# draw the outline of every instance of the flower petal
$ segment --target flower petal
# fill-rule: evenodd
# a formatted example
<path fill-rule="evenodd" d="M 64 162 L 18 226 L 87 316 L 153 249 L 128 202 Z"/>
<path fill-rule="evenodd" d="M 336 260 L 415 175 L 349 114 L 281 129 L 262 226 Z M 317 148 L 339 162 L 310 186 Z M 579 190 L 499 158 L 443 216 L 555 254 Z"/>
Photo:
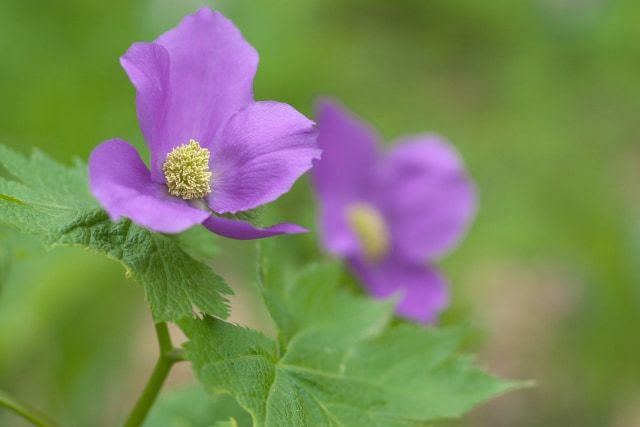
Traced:
<path fill-rule="evenodd" d="M 143 135 L 151 151 L 152 178 L 158 183 L 165 182 L 162 173 L 162 164 L 167 153 L 162 148 L 164 141 L 163 135 L 167 106 L 171 96 L 169 81 L 169 55 L 165 48 L 156 44 L 139 42 L 132 45 L 120 60 L 120 62 L 137 91 L 136 103 L 138 118 Z"/>
<path fill-rule="evenodd" d="M 456 245 L 464 234 L 476 211 L 477 199 L 475 186 L 467 174 L 460 156 L 452 146 L 433 135 L 421 135 L 401 140 L 388 155 L 382 167 L 385 184 L 384 197 L 379 200 L 378 205 L 382 207 L 395 247 L 402 256 L 415 261 L 431 260 L 442 255 Z"/>
<path fill-rule="evenodd" d="M 320 152 L 316 144 L 317 135 L 312 122 L 289 105 L 275 102 L 264 101 L 254 103 L 234 115 L 225 126 L 211 150 L 212 190 L 207 199 L 212 210 L 219 213 L 245 211 L 272 201 L 288 191 L 297 179 L 311 167 L 313 159 L 319 158 Z"/>
<path fill-rule="evenodd" d="M 360 245 L 353 231 L 347 223 L 347 209 L 349 204 L 367 201 L 375 187 L 372 173 L 378 158 L 377 147 L 379 137 L 369 126 L 356 118 L 340 105 L 335 102 L 325 100 L 318 102 L 317 115 L 319 132 L 318 143 L 322 151 L 322 159 L 313 163 L 313 181 L 321 204 L 320 223 L 324 244 L 330 252 L 341 256 L 352 255 L 359 252 Z"/>
<path fill-rule="evenodd" d="M 168 233 L 178 233 L 204 221 L 211 213 L 190 206 L 186 201 L 167 195 L 165 186 L 152 182 L 149 171 L 133 146 L 119 139 L 115 139 L 104 142 L 94 149 L 89 159 L 89 173 L 91 190 L 114 222 L 124 216 L 138 224 L 154 231 Z"/>
<path fill-rule="evenodd" d="M 350 258 L 349 264 L 371 295 L 380 299 L 392 297 L 396 294 L 400 294 L 401 298 L 396 308 L 396 313 L 403 317 L 427 324 L 436 322 L 439 313 L 447 307 L 449 299 L 446 281 L 438 271 L 432 267 L 425 264 L 407 262 L 397 257 L 391 257 L 381 263 L 377 264 L 370 264 L 360 258 Z"/>
<path fill-rule="evenodd" d="M 240 240 L 251 240 L 265 238 L 283 234 L 296 234 L 309 232 L 308 230 L 295 224 L 285 223 L 275 225 L 265 228 L 259 228 L 246 221 L 229 219 L 212 215 L 207 220 L 203 222 L 204 226 L 215 233 L 225 237 Z"/>
<path fill-rule="evenodd" d="M 167 153 L 177 146 L 195 139 L 204 147 L 209 147 L 215 134 L 231 115 L 253 101 L 253 80 L 257 68 L 258 54 L 246 41 L 234 24 L 222 15 L 207 8 L 201 8 L 197 13 L 188 16 L 175 28 L 162 35 L 152 43 L 135 43 L 121 59 L 121 63 L 137 90 L 138 115 L 142 130 L 152 152 L 151 170 L 154 181 L 163 183 L 162 166 Z"/>

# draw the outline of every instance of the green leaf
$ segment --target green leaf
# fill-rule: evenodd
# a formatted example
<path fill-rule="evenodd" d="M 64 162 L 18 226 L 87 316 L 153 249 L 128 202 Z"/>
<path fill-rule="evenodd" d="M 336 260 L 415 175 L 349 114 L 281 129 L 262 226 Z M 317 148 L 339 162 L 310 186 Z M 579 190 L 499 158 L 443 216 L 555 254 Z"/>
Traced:
<path fill-rule="evenodd" d="M 188 253 L 191 257 L 204 263 L 208 263 L 220 252 L 217 243 L 218 237 L 203 226 L 199 225 L 191 228 L 182 233 L 172 236 L 178 243 L 183 250 Z"/>
<path fill-rule="evenodd" d="M 113 223 L 89 193 L 87 185 L 86 165 L 78 161 L 72 168 L 65 167 L 37 151 L 28 159 L 0 144 L 0 163 L 10 175 L 0 178 L 0 222 L 13 226 L 23 231 L 40 236 L 49 248 L 58 245 L 82 247 L 103 254 L 122 263 L 128 274 L 143 285 L 156 322 L 171 321 L 191 316 L 195 309 L 213 316 L 224 317 L 228 315 L 228 302 L 224 296 L 233 293 L 222 278 L 214 273 L 209 267 L 189 254 L 197 252 L 179 238 L 151 232 L 126 220 Z"/>
<path fill-rule="evenodd" d="M 87 188 L 86 167 L 78 161 L 70 169 L 63 166 L 36 150 L 29 159 L 4 146 L 0 145 L 0 163 L 10 175 L 6 177 L 0 176 L 0 221 L 26 232 L 39 235 L 46 238 L 83 212 L 96 207 L 95 202 L 89 193 Z"/>
<path fill-rule="evenodd" d="M 144 424 L 147 427 L 208 427 L 220 425 L 225 426 L 229 425 L 247 427 L 251 425 L 251 419 L 248 413 L 241 408 L 232 396 L 225 394 L 211 396 L 198 385 L 169 391 L 162 394 L 152 409 Z M 229 424 L 231 422 L 236 424 Z"/>
<path fill-rule="evenodd" d="M 388 323 L 392 315 L 393 307 L 392 303 L 376 303 L 352 294 L 338 287 L 342 269 L 338 263 L 321 265 L 311 264 L 295 278 L 288 280 L 284 278 L 263 283 L 260 289 L 269 311 L 277 326 L 282 349 L 286 350 L 287 343 L 300 331 L 313 327 L 350 324 L 350 330 L 345 332 L 347 338 L 356 335 L 366 336 L 377 333 Z"/>
<path fill-rule="evenodd" d="M 122 263 L 125 267 L 128 275 L 143 285 L 156 322 L 171 321 L 191 316 L 195 310 L 221 317 L 228 316 L 228 303 L 221 295 L 232 293 L 224 281 L 203 263 L 191 257 L 170 237 L 148 231 L 125 220 L 113 224 L 104 211 L 97 209 L 89 211 L 73 222 L 60 229 L 58 234 L 50 238 L 49 243 L 53 245 L 80 246 L 103 254 Z"/>
<path fill-rule="evenodd" d="M 469 357 L 457 354 L 463 334 L 457 329 L 433 329 L 411 324 L 392 325 L 392 305 L 349 293 L 338 287 L 340 272 L 337 265 L 311 266 L 295 277 L 287 279 L 282 272 L 274 273 L 268 266 L 262 274 L 266 280 L 262 292 L 278 329 L 278 339 L 274 341 L 255 331 L 212 318 L 183 320 L 180 324 L 189 339 L 185 349 L 200 380 L 210 392 L 230 392 L 253 417 L 255 425 L 272 427 L 301 426 L 419 426 L 440 419 L 460 416 L 477 404 L 498 394 L 523 385 L 498 379 L 475 367 Z M 280 282 L 271 282 L 276 276 Z"/>

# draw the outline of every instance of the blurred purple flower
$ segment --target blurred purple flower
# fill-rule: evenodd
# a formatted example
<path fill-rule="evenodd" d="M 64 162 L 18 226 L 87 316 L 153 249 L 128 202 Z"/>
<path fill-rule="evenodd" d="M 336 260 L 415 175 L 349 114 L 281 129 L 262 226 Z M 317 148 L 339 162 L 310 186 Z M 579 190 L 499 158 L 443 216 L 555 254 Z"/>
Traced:
<path fill-rule="evenodd" d="M 318 143 L 323 152 L 321 160 L 315 162 L 313 170 L 314 182 L 321 206 L 320 226 L 324 245 L 333 254 L 346 258 L 351 268 L 374 297 L 383 298 L 399 293 L 401 298 L 396 309 L 399 315 L 425 323 L 433 322 L 448 303 L 447 282 L 432 264 L 460 240 L 476 211 L 476 188 L 466 173 L 461 159 L 453 147 L 434 135 L 419 135 L 402 138 L 387 154 L 378 150 L 379 137 L 370 127 L 358 120 L 336 103 L 323 100 L 317 110 L 319 132 Z"/>
<path fill-rule="evenodd" d="M 150 43 L 142 42 L 134 43 L 120 60 L 137 92 L 137 113 L 143 135 L 151 152 L 150 171 L 132 145 L 120 139 L 107 140 L 91 153 L 89 165 L 91 190 L 114 221 L 124 216 L 145 227 L 158 232 L 176 233 L 201 223 L 215 233 L 237 239 L 252 239 L 287 233 L 297 233 L 307 231 L 294 224 L 281 224 L 261 229 L 246 222 L 219 216 L 249 210 L 276 199 L 289 190 L 295 181 L 311 167 L 312 159 L 319 157 L 320 152 L 316 144 L 317 133 L 312 122 L 289 105 L 270 101 L 254 102 L 252 85 L 258 62 L 258 54 L 246 41 L 234 24 L 219 13 L 204 8 L 186 18 L 176 27 Z"/>

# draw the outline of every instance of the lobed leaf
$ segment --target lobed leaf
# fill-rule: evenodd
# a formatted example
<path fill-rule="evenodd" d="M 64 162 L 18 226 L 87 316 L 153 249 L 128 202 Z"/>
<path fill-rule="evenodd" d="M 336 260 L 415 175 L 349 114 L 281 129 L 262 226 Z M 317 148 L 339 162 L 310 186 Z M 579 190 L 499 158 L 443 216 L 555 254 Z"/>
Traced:
<path fill-rule="evenodd" d="M 0 178 L 0 222 L 41 237 L 47 246 L 77 246 L 107 255 L 123 264 L 128 274 L 143 285 L 156 322 L 171 321 L 191 316 L 194 311 L 201 311 L 212 316 L 227 317 L 229 309 L 225 296 L 233 293 L 222 278 L 213 272 L 201 259 L 205 256 L 200 245 L 195 245 L 193 237 L 186 239 L 154 233 L 125 220 L 114 223 L 98 205 L 88 190 L 85 165 L 78 160 L 72 168 L 63 166 L 38 151 L 28 158 L 0 144 L 0 163 L 9 174 Z"/>
<path fill-rule="evenodd" d="M 260 288 L 279 332 L 275 341 L 255 331 L 206 316 L 202 319 L 185 319 L 180 324 L 189 339 L 185 349 L 200 380 L 211 393 L 231 393 L 251 415 L 256 426 L 278 427 L 295 426 L 418 426 L 444 418 L 458 417 L 477 404 L 498 394 L 524 385 L 498 379 L 475 367 L 469 357 L 456 354 L 463 336 L 459 330 L 426 328 L 411 324 L 391 325 L 392 305 L 373 301 L 338 288 L 339 270 L 335 264 L 311 266 L 295 277 L 289 279 L 268 266 L 263 273 L 266 282 Z"/>

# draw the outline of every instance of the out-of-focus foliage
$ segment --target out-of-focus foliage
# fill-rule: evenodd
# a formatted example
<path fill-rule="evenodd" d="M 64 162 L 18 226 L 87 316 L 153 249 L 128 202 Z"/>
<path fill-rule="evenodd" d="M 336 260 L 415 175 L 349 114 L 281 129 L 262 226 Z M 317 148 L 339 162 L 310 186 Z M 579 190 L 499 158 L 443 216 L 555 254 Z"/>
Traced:
<path fill-rule="evenodd" d="M 2 289 L 2 287 L 8 276 L 12 258 L 12 248 L 9 237 L 0 228 L 0 292 Z"/>
<path fill-rule="evenodd" d="M 479 333 L 472 348 L 486 348 L 485 364 L 509 377 L 535 378 L 539 385 L 479 410 L 463 425 L 502 426 L 622 426 L 638 424 L 640 400 L 640 190 L 640 131 L 637 118 L 640 107 L 640 3 L 630 0 L 425 1 L 421 0 L 285 0 L 274 2 L 224 0 L 209 3 L 232 18 L 262 56 L 255 87 L 257 99 L 280 99 L 311 115 L 314 95 L 331 93 L 382 131 L 387 141 L 401 134 L 430 130 L 448 137 L 462 153 L 481 191 L 480 214 L 464 244 L 446 260 L 445 267 L 453 286 L 454 307 L 445 314 L 444 323 L 470 322 Z M 74 248 L 43 254 L 38 245 L 21 235 L 11 235 L 12 253 L 9 276 L 0 297 L 0 384 L 71 425 L 113 425 L 129 407 L 124 397 L 136 395 L 147 372 L 130 375 L 138 360 L 129 356 L 145 309 L 141 290 L 125 283 L 120 266 Z M 116 60 L 133 41 L 152 39 L 205 2 L 154 0 L 91 2 L 76 0 L 62 2 L 6 0 L 0 2 L 0 140 L 26 153 L 35 146 L 67 164 L 75 155 L 85 159 L 97 142 L 119 136 L 143 144 L 135 116 L 134 91 Z M 216 262 L 218 271 L 242 292 L 253 277 L 251 244 L 226 242 Z M 289 219 L 313 226 L 312 199 L 304 183 L 265 213 L 278 221 Z M 309 257 L 316 249 L 313 236 L 286 238 L 292 260 Z M 251 306 L 235 311 L 268 330 L 269 326 Z M 0 411 L 0 425 L 23 425 Z M 107 322 L 107 314 L 116 310 L 120 316 Z"/>

